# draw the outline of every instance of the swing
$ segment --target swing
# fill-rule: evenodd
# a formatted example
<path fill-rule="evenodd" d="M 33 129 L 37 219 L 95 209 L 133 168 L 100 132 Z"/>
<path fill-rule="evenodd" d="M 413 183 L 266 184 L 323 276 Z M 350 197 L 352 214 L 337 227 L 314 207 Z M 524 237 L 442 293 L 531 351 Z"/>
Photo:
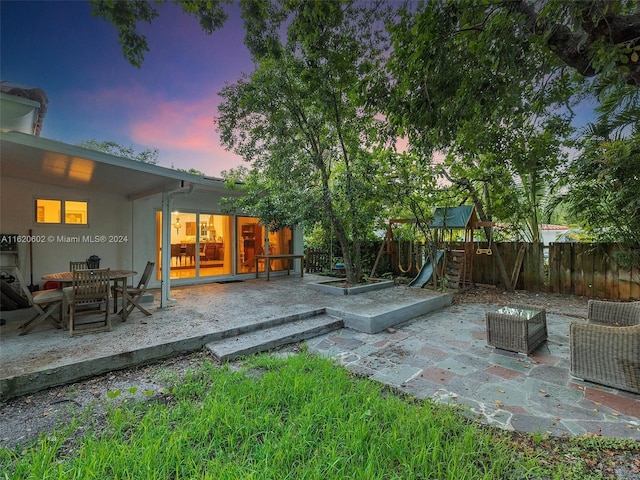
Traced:
<path fill-rule="evenodd" d="M 412 268 L 413 263 L 412 260 L 412 248 L 413 242 L 412 240 L 409 244 L 409 264 L 407 269 L 406 270 L 402 267 L 401 262 L 400 242 L 398 242 L 398 266 L 399 270 L 403 273 L 405 273 L 409 272 Z"/>
<path fill-rule="evenodd" d="M 489 239 L 488 248 L 481 248 L 479 247 L 479 243 L 478 241 L 478 246 L 476 250 L 476 254 L 483 254 L 492 255 L 492 250 L 491 246 L 492 242 L 492 235 L 490 235 Z"/>

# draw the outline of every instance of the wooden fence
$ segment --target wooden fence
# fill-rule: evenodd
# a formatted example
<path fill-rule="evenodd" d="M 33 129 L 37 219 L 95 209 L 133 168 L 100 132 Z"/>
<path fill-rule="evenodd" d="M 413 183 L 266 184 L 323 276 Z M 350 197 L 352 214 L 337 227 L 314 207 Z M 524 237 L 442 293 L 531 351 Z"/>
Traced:
<path fill-rule="evenodd" d="M 633 300 L 640 300 L 640 269 L 622 269 L 616 261 L 616 253 L 620 248 L 614 244 L 553 243 L 547 248 L 541 244 L 510 242 L 492 243 L 491 249 L 499 251 L 509 278 L 517 278 L 515 285 L 516 290 L 535 291 L 548 291 L 552 293 L 571 294 L 596 298 L 626 301 Z M 378 276 L 388 270 L 396 275 L 416 276 L 421 266 L 420 258 L 424 249 L 423 245 L 409 245 L 409 242 L 394 242 L 389 254 L 385 253 L 377 271 Z M 485 241 L 473 245 L 473 284 L 498 285 L 502 283 L 495 259 L 495 255 L 479 254 L 474 252 L 490 247 Z M 308 249 L 306 253 L 306 272 L 315 273 L 329 270 L 332 263 L 328 253 L 316 250 Z M 372 252 L 376 251 L 381 247 L 379 243 L 371 247 L 370 257 L 375 258 Z M 451 249 L 464 249 L 464 244 L 452 244 Z M 367 274 L 371 267 L 367 265 L 364 269 Z M 374 264 L 370 258 L 366 263 Z M 544 254 L 548 248 L 548 257 Z"/>
<path fill-rule="evenodd" d="M 640 268 L 631 269 L 619 267 L 615 256 L 619 251 L 619 247 L 615 244 L 557 243 L 552 243 L 549 248 L 549 292 L 580 295 L 594 298 L 598 298 L 627 301 L 640 299 Z"/>
<path fill-rule="evenodd" d="M 305 252 L 305 268 L 307 273 L 317 273 L 330 270 L 332 266 L 332 259 L 330 253 L 323 250 L 307 248 Z"/>
<path fill-rule="evenodd" d="M 493 249 L 498 248 L 508 274 L 512 279 L 517 268 L 520 249 L 524 251 L 520 269 L 515 274 L 518 278 L 515 288 L 519 290 L 532 291 L 547 291 L 552 293 L 571 294 L 595 298 L 626 301 L 633 300 L 640 300 L 640 269 L 622 269 L 615 260 L 619 247 L 615 244 L 553 243 L 547 248 L 541 244 L 508 242 L 491 245 Z M 495 285 L 501 284 L 499 272 L 493 256 L 485 255 L 474 255 L 473 279 L 475 283 Z M 545 252 L 548 248 L 548 262 L 545 261 Z M 480 243 L 480 248 L 487 248 L 486 244 Z"/>

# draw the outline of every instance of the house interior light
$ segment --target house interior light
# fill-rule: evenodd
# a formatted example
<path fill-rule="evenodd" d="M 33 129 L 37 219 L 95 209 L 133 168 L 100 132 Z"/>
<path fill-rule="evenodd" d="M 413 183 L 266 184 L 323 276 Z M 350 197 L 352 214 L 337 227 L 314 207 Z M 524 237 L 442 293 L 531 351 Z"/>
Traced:
<path fill-rule="evenodd" d="M 176 220 L 173 224 L 173 228 L 177 229 L 176 230 L 176 234 L 179 234 L 180 232 L 181 226 L 182 226 L 180 222 L 179 215 L 178 217 L 177 215 Z"/>

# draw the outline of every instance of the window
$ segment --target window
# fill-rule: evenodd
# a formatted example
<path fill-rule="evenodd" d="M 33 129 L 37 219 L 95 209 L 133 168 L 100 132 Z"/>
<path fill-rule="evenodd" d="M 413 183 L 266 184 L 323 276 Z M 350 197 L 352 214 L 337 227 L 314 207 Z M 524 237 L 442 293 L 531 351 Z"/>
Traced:
<path fill-rule="evenodd" d="M 48 199 L 36 199 L 36 223 L 42 223 L 84 225 L 88 225 L 88 202 L 84 201 L 76 201 Z"/>

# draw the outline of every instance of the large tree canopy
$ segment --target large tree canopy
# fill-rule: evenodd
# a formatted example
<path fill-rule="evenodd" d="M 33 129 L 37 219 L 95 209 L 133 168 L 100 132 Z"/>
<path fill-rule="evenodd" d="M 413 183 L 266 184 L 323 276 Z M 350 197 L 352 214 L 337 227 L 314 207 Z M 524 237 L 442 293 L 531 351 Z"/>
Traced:
<path fill-rule="evenodd" d="M 366 105 L 366 81 L 381 74 L 385 44 L 380 36 L 384 25 L 376 23 L 382 11 L 350 1 L 332 2 L 291 2 L 268 4 L 274 15 L 267 20 L 265 32 L 278 31 L 283 20 L 287 21 L 285 42 L 272 36 L 254 37 L 253 49 L 257 69 L 223 90 L 218 123 L 223 143 L 251 163 L 251 171 L 245 178 L 244 189 L 248 195 L 238 201 L 248 212 L 259 215 L 267 224 L 276 228 L 285 224 L 316 221 L 324 215 L 340 243 L 349 282 L 357 282 L 362 275 L 360 243 L 373 228 L 377 208 L 373 202 L 377 164 L 374 152 L 379 143 L 380 120 L 376 119 L 377 111 Z"/>
<path fill-rule="evenodd" d="M 446 177 L 452 187 L 451 203 L 473 200 L 483 217 L 525 222 L 535 240 L 542 201 L 549 185 L 565 179 L 564 192 L 585 224 L 601 232 L 620 232 L 618 239 L 629 239 L 622 229 L 610 229 L 611 218 L 597 211 L 615 212 L 622 204 L 631 205 L 640 188 L 637 176 L 623 174 L 624 166 L 635 157 L 640 119 L 640 11 L 637 0 L 568 1 L 564 0 L 470 0 L 387 3 L 400 10 L 388 30 L 394 46 L 388 50 L 387 76 L 381 74 L 381 52 L 371 36 L 381 21 L 361 13 L 375 11 L 376 2 L 355 2 L 299 0 L 240 0 L 246 32 L 245 41 L 254 58 L 257 70 L 227 89 L 219 123 L 227 145 L 248 159 L 254 171 L 244 175 L 249 195 L 245 199 L 274 224 L 283 223 L 286 211 L 295 211 L 289 221 L 314 218 L 311 212 L 325 211 L 342 238 L 343 252 L 349 262 L 358 256 L 350 245 L 369 227 L 365 219 L 375 204 L 370 195 L 383 193 L 389 202 L 408 200 L 413 211 L 422 209 L 418 197 L 438 174 Z M 145 38 L 137 33 L 137 21 L 153 22 L 159 1 L 110 2 L 94 0 L 94 12 L 116 25 L 125 56 L 138 67 L 148 47 Z M 570 124 L 576 102 L 588 97 L 597 100 L 597 118 L 591 129 L 578 133 L 583 148 L 572 165 L 566 163 L 572 138 Z M 224 24 L 224 0 L 178 1 L 186 12 L 200 18 L 203 29 L 209 33 Z M 406 137 L 410 150 L 400 155 L 378 141 L 383 124 L 389 137 Z M 630 231 L 640 217 L 638 209 L 624 209 L 618 222 Z M 617 195 L 604 195 L 599 183 L 617 189 Z M 375 174 L 390 176 L 389 186 L 380 186 Z M 433 152 L 442 152 L 444 160 L 431 162 Z M 403 193 L 397 196 L 390 190 L 401 182 Z"/>
<path fill-rule="evenodd" d="M 164 0 L 128 0 L 124 1 L 108 0 L 90 0 L 93 16 L 102 18 L 108 21 L 117 29 L 119 41 L 125 58 L 134 66 L 139 68 L 144 60 L 144 53 L 149 51 L 146 37 L 138 32 L 138 26 L 139 22 L 151 23 L 158 15 L 157 6 L 163 4 Z M 202 29 L 209 34 L 222 27 L 227 18 L 227 14 L 222 7 L 222 4 L 228 4 L 231 0 L 174 0 L 174 3 L 181 5 L 184 12 L 198 18 Z"/>
<path fill-rule="evenodd" d="M 522 15 L 473 1 L 455 2 L 427 2 L 422 7 L 400 10 L 397 23 L 390 26 L 393 48 L 387 65 L 392 81 L 391 95 L 380 106 L 388 111 L 389 124 L 408 139 L 410 148 L 422 159 L 424 175 L 440 175 L 447 181 L 442 187 L 457 192 L 457 201 L 473 202 L 482 221 L 501 220 L 529 225 L 530 238 L 538 239 L 538 214 L 544 189 L 563 160 L 561 149 L 571 118 L 571 111 L 563 108 L 572 94 L 572 76 L 558 67 L 561 63 L 549 51 L 531 40 Z M 511 285 L 498 253 L 496 258 L 504 287 Z M 444 152 L 444 160 L 435 161 L 434 151 Z M 508 34 L 509 42 L 503 41 Z"/>

